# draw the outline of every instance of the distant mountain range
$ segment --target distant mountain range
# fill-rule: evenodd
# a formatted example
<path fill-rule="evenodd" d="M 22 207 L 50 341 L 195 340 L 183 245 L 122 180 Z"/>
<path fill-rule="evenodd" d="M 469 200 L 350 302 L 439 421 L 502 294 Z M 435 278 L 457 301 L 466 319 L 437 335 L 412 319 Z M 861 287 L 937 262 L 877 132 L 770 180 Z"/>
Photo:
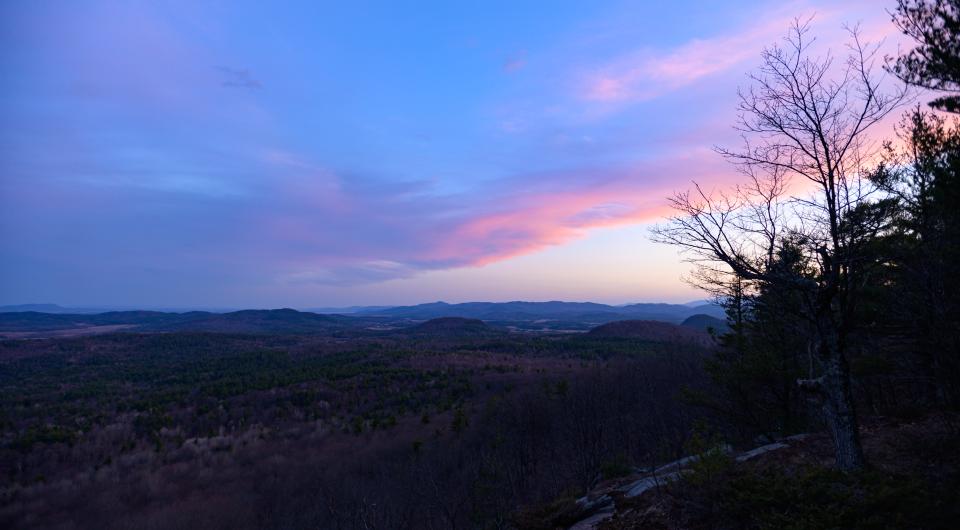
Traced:
<path fill-rule="evenodd" d="M 148 311 L 174 313 L 182 313 L 198 311 L 216 313 L 224 313 L 234 311 L 236 309 L 207 307 L 153 307 L 146 309 L 139 307 L 124 306 L 78 307 L 68 307 L 50 303 L 34 304 L 0 305 L 0 313 L 23 312 L 39 312 L 57 314 L 96 314 L 110 312 Z"/>
<path fill-rule="evenodd" d="M 299 311 L 323 314 L 352 314 L 375 315 L 428 319 L 449 316 L 458 316 L 470 318 L 495 318 L 520 319 L 558 317 L 568 317 L 572 315 L 605 315 L 609 314 L 662 316 L 664 320 L 679 320 L 700 313 L 723 318 L 723 313 L 719 307 L 706 299 L 682 304 L 654 303 L 644 303 L 613 305 L 588 302 L 564 302 L 560 301 L 540 302 L 515 301 L 509 302 L 474 302 L 451 304 L 442 301 L 409 306 L 361 306 L 305 308 Z M 35 312 L 54 314 L 98 314 L 112 312 L 133 312 L 142 311 L 172 313 L 229 313 L 238 311 L 226 308 L 139 308 L 114 306 L 92 307 L 68 307 L 51 303 L 0 305 L 0 313 Z"/>
<path fill-rule="evenodd" d="M 514 301 L 501 303 L 487 302 L 477 302 L 454 304 L 438 302 L 410 306 L 364 309 L 357 311 L 355 315 L 424 320 L 442 317 L 455 317 L 479 319 L 490 322 L 521 322 L 550 321 L 585 324 L 596 324 L 620 320 L 652 320 L 679 323 L 698 313 L 723 319 L 724 313 L 720 306 L 709 304 L 694 305 L 657 303 L 642 303 L 618 306 L 587 302 L 563 302 L 559 301 L 541 302 Z"/>
<path fill-rule="evenodd" d="M 586 331 L 604 323 L 627 320 L 658 321 L 704 329 L 708 326 L 718 327 L 724 314 L 720 306 L 645 303 L 620 306 L 578 302 L 517 302 L 500 303 L 481 302 L 454 304 L 441 302 L 399 307 L 360 307 L 348 314 L 327 314 L 289 309 L 247 310 L 220 313 L 205 311 L 172 312 L 152 311 L 128 311 L 88 312 L 47 304 L 0 307 L 0 333 L 10 337 L 80 334 L 119 331 L 152 332 L 198 331 L 238 333 L 292 334 L 350 332 L 370 332 L 407 329 L 427 321 L 449 319 L 445 324 L 432 323 L 420 331 L 441 331 L 446 324 L 457 323 L 453 327 L 461 331 L 464 326 L 462 319 L 469 319 L 474 327 L 479 323 L 506 330 L 535 331 Z"/>
<path fill-rule="evenodd" d="M 345 307 L 326 307 L 306 308 L 301 310 L 303 311 L 324 314 L 351 314 L 363 312 L 369 312 L 390 309 L 397 306 L 347 306 Z"/>
<path fill-rule="evenodd" d="M 360 324 L 350 317 L 302 312 L 291 309 L 247 310 L 221 314 L 197 311 L 182 313 L 171 313 L 151 311 L 124 311 L 93 314 L 62 314 L 35 312 L 12 312 L 0 313 L 0 335 L 15 337 L 28 333 L 43 335 L 52 332 L 71 331 L 75 333 L 53 333 L 57 335 L 75 335 L 116 331 L 155 332 L 190 331 L 200 331 L 228 333 L 298 334 L 320 333 L 351 328 Z"/>
<path fill-rule="evenodd" d="M 67 308 L 54 304 L 21 304 L 17 305 L 10 305 L 0 306 L 0 313 L 31 312 L 38 312 L 54 314 L 68 313 L 75 314 L 79 314 L 98 313 L 106 311 L 106 309 L 80 308 Z"/>

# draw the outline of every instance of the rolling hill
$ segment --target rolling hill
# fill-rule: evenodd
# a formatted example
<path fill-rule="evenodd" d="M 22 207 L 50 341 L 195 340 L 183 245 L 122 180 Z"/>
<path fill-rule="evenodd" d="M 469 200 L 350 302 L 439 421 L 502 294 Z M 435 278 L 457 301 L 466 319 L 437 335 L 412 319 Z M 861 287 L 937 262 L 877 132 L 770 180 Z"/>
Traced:
<path fill-rule="evenodd" d="M 494 335 L 503 332 L 488 325 L 481 320 L 475 319 L 456 317 L 439 317 L 441 318 L 432 319 L 404 330 L 407 334 L 437 336 L 477 336 Z"/>
<path fill-rule="evenodd" d="M 454 304 L 439 302 L 381 309 L 360 310 L 356 315 L 423 320 L 444 317 L 474 318 L 490 322 L 526 322 L 552 320 L 586 325 L 586 330 L 597 324 L 620 320 L 655 320 L 679 324 L 689 317 L 700 313 L 722 318 L 723 312 L 719 306 L 709 304 L 694 306 L 659 303 L 642 303 L 618 306 L 586 302 L 533 302 L 516 301 L 503 303 L 477 302 Z"/>
<path fill-rule="evenodd" d="M 713 316 L 704 314 L 697 314 L 689 317 L 683 321 L 681 325 L 705 331 L 714 330 L 719 333 L 723 333 L 729 330 L 729 327 L 725 319 L 717 318 Z"/>
<path fill-rule="evenodd" d="M 105 331 L 157 332 L 190 331 L 266 334 L 299 334 L 320 333 L 349 328 L 355 323 L 348 317 L 301 312 L 291 309 L 275 309 L 271 310 L 247 310 L 221 314 L 197 311 L 184 313 L 170 313 L 147 311 L 128 311 L 93 314 L 55 314 L 36 312 L 0 313 L 0 333 L 12 336 L 23 333 L 38 333 L 71 330 L 83 331 L 101 327 Z"/>
<path fill-rule="evenodd" d="M 435 332 L 449 335 L 457 330 L 463 333 L 475 333 L 480 329 L 477 323 L 489 327 L 522 331 L 563 332 L 587 331 L 603 323 L 628 320 L 658 321 L 676 324 L 693 322 L 722 316 L 721 308 L 713 305 L 641 304 L 614 306 L 596 303 L 564 302 L 516 302 L 503 303 L 479 302 L 456 304 L 440 302 L 412 306 L 356 308 L 351 314 L 328 314 L 290 309 L 248 310 L 225 312 L 191 311 L 183 312 L 147 311 L 114 311 L 95 313 L 64 313 L 62 306 L 40 305 L 35 307 L 51 311 L 0 312 L 0 332 L 9 337 L 34 338 L 53 331 L 62 336 L 74 329 L 79 334 L 121 331 L 138 332 L 204 331 L 209 332 L 271 334 L 303 334 L 328 333 L 346 330 L 365 332 L 380 328 L 412 330 L 413 325 L 424 324 L 417 333 Z"/>

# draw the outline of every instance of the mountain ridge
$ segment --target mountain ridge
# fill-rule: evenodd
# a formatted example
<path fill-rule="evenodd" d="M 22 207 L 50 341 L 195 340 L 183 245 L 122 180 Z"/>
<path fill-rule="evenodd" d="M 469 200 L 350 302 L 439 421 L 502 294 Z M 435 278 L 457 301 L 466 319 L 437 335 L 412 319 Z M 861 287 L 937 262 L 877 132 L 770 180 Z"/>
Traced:
<path fill-rule="evenodd" d="M 615 306 L 593 302 L 574 302 L 554 301 L 542 302 L 512 301 L 510 302 L 470 302 L 454 304 L 439 302 L 362 311 L 354 313 L 359 315 L 417 319 L 422 320 L 444 317 L 474 318 L 488 321 L 553 319 L 558 320 L 580 320 L 586 322 L 601 323 L 618 320 L 655 320 L 678 323 L 695 314 L 705 314 L 719 318 L 723 317 L 722 307 L 711 304 L 693 306 L 682 304 L 656 303 L 638 303 L 619 306 Z"/>
<path fill-rule="evenodd" d="M 718 306 L 690 306 L 664 303 L 643 303 L 615 306 L 590 302 L 536 302 L 515 301 L 511 302 L 476 302 L 453 304 L 442 302 L 386 308 L 376 307 L 349 313 L 321 313 L 291 309 L 250 309 L 227 312 L 196 311 L 170 312 L 147 310 L 64 313 L 60 306 L 51 306 L 56 312 L 29 311 L 13 312 L 0 312 L 0 331 L 10 336 L 20 336 L 24 334 L 68 330 L 83 330 L 87 333 L 120 331 L 141 332 L 202 331 L 228 333 L 270 333 L 275 334 L 326 333 L 350 330 L 365 332 L 377 329 L 400 329 L 435 319 L 454 318 L 479 320 L 495 328 L 542 332 L 565 331 L 587 331 L 608 322 L 631 320 L 657 321 L 678 324 L 697 314 L 715 318 L 723 312 Z"/>

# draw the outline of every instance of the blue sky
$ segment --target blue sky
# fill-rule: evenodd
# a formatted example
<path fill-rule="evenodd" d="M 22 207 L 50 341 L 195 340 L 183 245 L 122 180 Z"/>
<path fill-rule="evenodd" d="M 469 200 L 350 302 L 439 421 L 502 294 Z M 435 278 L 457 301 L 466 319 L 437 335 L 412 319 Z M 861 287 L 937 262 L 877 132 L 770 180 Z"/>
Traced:
<path fill-rule="evenodd" d="M 877 2 L 489 2 L 481 3 L 319 2 L 81 1 L 5 1 L 0 8 L 0 120 L 0 303 L 50 302 L 84 305 L 294 307 L 476 300 L 555 299 L 606 301 L 685 300 L 700 296 L 679 279 L 685 268 L 675 251 L 646 241 L 646 227 L 664 213 L 664 197 L 695 179 L 713 187 L 737 179 L 710 148 L 737 140 L 732 130 L 736 91 L 764 47 L 783 35 L 792 17 L 813 15 L 824 49 L 841 45 L 841 23 L 861 23 L 868 37 L 882 38 L 894 30 Z"/>

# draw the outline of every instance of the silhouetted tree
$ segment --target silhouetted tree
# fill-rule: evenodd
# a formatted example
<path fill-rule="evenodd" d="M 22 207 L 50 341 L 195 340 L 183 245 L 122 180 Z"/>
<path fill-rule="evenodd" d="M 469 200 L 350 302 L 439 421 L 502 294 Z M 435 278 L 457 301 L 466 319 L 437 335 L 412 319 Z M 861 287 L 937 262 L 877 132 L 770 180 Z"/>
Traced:
<path fill-rule="evenodd" d="M 851 30 L 850 55 L 839 64 L 829 54 L 819 59 L 810 55 L 809 23 L 795 22 L 784 44 L 764 49 L 760 71 L 750 76 L 753 85 L 740 93 L 738 129 L 743 133 L 745 145 L 741 150 L 717 149 L 748 177 L 748 184 L 727 193 L 706 193 L 700 186 L 672 197 L 672 205 L 677 212 L 667 223 L 654 229 L 654 240 L 679 246 L 698 266 L 693 280 L 712 291 L 735 280 L 745 282 L 753 292 L 791 290 L 799 298 L 799 316 L 810 325 L 810 350 L 818 376 L 799 381 L 801 388 L 817 398 L 835 444 L 837 467 L 846 470 L 862 468 L 864 462 L 851 386 L 848 359 L 848 339 L 854 327 L 855 309 L 865 276 L 853 272 L 861 269 L 864 247 L 886 228 L 882 223 L 859 224 L 870 204 L 870 188 L 863 177 L 872 152 L 865 132 L 903 103 L 906 89 L 880 92 L 880 80 L 873 73 L 877 48 L 862 42 L 856 29 Z M 809 265 L 803 272 L 776 266 L 777 257 L 789 241 Z M 786 197 L 787 182 L 792 177 L 800 177 L 815 187 L 807 197 Z"/>
<path fill-rule="evenodd" d="M 917 42 L 918 46 L 904 55 L 890 61 L 889 69 L 908 84 L 950 94 L 938 98 L 930 103 L 931 107 L 960 114 L 960 0 L 899 0 L 896 10 L 892 15 L 893 21 L 903 32 Z"/>
<path fill-rule="evenodd" d="M 899 143 L 886 144 L 883 163 L 870 178 L 883 190 L 896 200 L 898 207 L 897 224 L 899 231 L 889 253 L 897 274 L 887 287 L 895 307 L 890 312 L 898 319 L 907 321 L 910 335 L 926 367 L 926 373 L 935 383 L 937 398 L 941 405 L 960 406 L 960 281 L 960 154 L 960 125 L 955 120 L 952 127 L 942 118 L 918 107 L 905 116 L 898 129 Z"/>
<path fill-rule="evenodd" d="M 735 429 L 741 440 L 751 441 L 758 435 L 772 438 L 796 432 L 806 427 L 805 403 L 798 394 L 796 382 L 805 373 L 803 369 L 810 325 L 797 315 L 801 314 L 800 301 L 795 290 L 772 284 L 754 284 L 748 293 L 748 283 L 735 276 L 727 287 L 727 293 L 717 298 L 727 314 L 728 330 L 717 335 L 718 346 L 714 354 L 705 360 L 704 368 L 714 384 L 700 393 L 685 389 L 683 396 L 688 402 L 716 411 Z M 805 258 L 799 250 L 785 243 L 777 252 L 771 267 L 788 269 L 790 274 L 804 274 Z"/>

